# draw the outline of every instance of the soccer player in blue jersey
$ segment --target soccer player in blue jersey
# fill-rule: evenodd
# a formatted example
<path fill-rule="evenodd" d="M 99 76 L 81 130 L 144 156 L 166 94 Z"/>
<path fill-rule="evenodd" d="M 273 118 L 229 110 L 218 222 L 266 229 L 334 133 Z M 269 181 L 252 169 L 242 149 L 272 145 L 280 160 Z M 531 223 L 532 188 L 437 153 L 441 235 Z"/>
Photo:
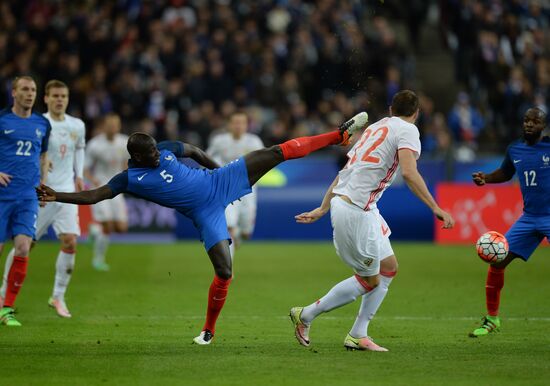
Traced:
<path fill-rule="evenodd" d="M 51 128 L 47 119 L 41 115 L 32 112 L 37 93 L 36 83 L 31 77 L 23 76 L 15 79 L 12 84 L 13 106 L 0 111 L 0 255 L 3 249 L 3 244 L 8 238 L 13 237 L 15 253 L 11 269 L 8 265 L 7 288 L 5 299 L 0 299 L 4 306 L 0 311 L 0 323 L 10 326 L 22 325 L 15 319 L 13 306 L 26 275 L 29 251 L 34 236 L 38 211 L 38 201 L 34 189 L 46 177 L 48 165 L 47 154 L 49 135 Z"/>
<path fill-rule="evenodd" d="M 498 330 L 501 324 L 499 316 L 500 293 L 504 285 L 504 273 L 505 269 L 511 261 L 517 258 L 527 261 L 536 248 L 544 238 L 550 239 L 550 138 L 541 136 L 546 124 L 546 115 L 540 108 L 531 108 L 524 114 L 523 129 L 523 140 L 519 140 L 511 144 L 507 149 L 504 161 L 498 169 L 489 174 L 478 172 L 473 174 L 473 181 L 476 185 L 481 186 L 487 183 L 499 183 L 509 181 L 516 173 L 520 185 L 524 203 L 524 211 L 522 215 L 508 231 L 505 235 L 509 243 L 509 252 L 507 256 L 502 262 L 490 265 L 486 282 L 486 297 L 487 315 L 483 318 L 481 326 L 469 334 L 472 337 L 485 336 Z"/>
<path fill-rule="evenodd" d="M 167 207 L 174 208 L 192 220 L 199 231 L 201 239 L 214 267 L 215 275 L 209 290 L 206 322 L 199 336 L 194 338 L 194 342 L 201 345 L 210 344 L 215 332 L 215 323 L 224 304 L 232 277 L 232 264 L 229 246 L 230 236 L 228 232 L 225 216 L 225 209 L 227 205 L 252 191 L 251 187 L 266 173 L 280 163 L 286 160 L 303 157 L 311 152 L 330 145 L 340 144 L 347 145 L 353 133 L 360 130 L 367 124 L 368 116 L 364 111 L 343 124 L 338 130 L 320 135 L 293 139 L 281 144 L 249 153 L 221 168 L 206 153 L 194 146 L 178 142 L 165 142 L 157 144 L 151 136 L 143 133 L 133 133 L 128 140 L 127 148 L 131 157 L 127 170 L 115 176 L 105 185 L 94 190 L 76 193 L 59 193 L 44 185 L 36 190 L 41 201 L 55 201 L 79 204 L 93 204 L 106 199 L 110 199 L 123 192 L 132 194 Z M 183 157 L 190 157 L 206 168 L 202 169 L 190 168 L 176 160 Z"/>

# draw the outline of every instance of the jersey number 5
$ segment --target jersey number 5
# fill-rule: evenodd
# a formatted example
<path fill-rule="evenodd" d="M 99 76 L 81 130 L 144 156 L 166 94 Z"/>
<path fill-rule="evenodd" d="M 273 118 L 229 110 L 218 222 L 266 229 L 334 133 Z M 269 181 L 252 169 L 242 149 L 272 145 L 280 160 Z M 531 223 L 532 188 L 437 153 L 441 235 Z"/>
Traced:
<path fill-rule="evenodd" d="M 361 152 L 366 143 L 372 135 L 372 139 L 376 138 L 370 147 L 366 149 L 361 159 L 361 160 L 365 162 L 377 163 L 381 162 L 379 158 L 371 155 L 372 152 L 381 145 L 386 138 L 388 131 L 388 127 L 384 126 L 377 129 L 373 132 L 371 129 L 367 129 L 363 135 L 363 138 L 360 144 L 356 147 L 354 155 L 351 159 L 349 165 L 351 165 L 357 161 L 358 153 Z"/>
<path fill-rule="evenodd" d="M 23 141 L 19 140 L 21 141 L 17 141 L 17 148 L 16 155 L 21 156 L 31 156 L 30 149 L 31 151 L 32 146 L 32 142 L 30 141 Z"/>
<path fill-rule="evenodd" d="M 162 170 L 162 172 L 160 174 L 163 179 L 168 183 L 171 183 L 173 180 L 173 175 L 167 173 L 166 170 Z"/>

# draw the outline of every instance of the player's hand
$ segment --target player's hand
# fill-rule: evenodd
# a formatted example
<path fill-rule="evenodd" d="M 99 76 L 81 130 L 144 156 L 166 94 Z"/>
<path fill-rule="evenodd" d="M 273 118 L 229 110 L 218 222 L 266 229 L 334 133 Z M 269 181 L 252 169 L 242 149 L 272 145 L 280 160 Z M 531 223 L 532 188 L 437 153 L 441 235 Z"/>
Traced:
<path fill-rule="evenodd" d="M 327 211 L 324 210 L 319 207 L 309 212 L 305 212 L 297 215 L 295 217 L 296 222 L 299 223 L 305 224 L 312 223 L 316 221 L 326 214 Z"/>
<path fill-rule="evenodd" d="M 0 172 L 0 185 L 1 185 L 5 187 L 10 183 L 12 176 L 2 172 Z"/>
<path fill-rule="evenodd" d="M 43 184 L 39 185 L 41 186 L 35 188 L 38 198 L 41 202 L 51 202 L 56 200 L 56 193 L 54 190 L 47 186 Z"/>
<path fill-rule="evenodd" d="M 485 173 L 481 172 L 477 172 L 472 174 L 472 179 L 475 184 L 479 186 L 481 186 L 485 185 L 486 181 L 486 178 Z"/>
<path fill-rule="evenodd" d="M 84 190 L 85 186 L 84 181 L 82 178 L 77 177 L 75 180 L 75 186 L 76 192 L 80 192 Z"/>
<path fill-rule="evenodd" d="M 443 225 L 442 228 L 447 229 L 453 228 L 455 221 L 453 217 L 448 213 L 444 211 L 440 208 L 439 207 L 435 209 L 434 209 L 433 213 L 439 220 L 443 221 Z"/>

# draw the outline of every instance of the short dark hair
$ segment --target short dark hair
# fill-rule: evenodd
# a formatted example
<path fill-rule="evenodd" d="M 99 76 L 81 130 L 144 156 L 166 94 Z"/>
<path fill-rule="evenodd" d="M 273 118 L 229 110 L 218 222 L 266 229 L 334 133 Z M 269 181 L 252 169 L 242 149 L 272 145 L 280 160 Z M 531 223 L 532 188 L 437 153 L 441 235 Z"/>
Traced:
<path fill-rule="evenodd" d="M 134 132 L 136 133 L 131 134 L 127 142 L 127 151 L 133 159 L 133 155 L 137 153 L 141 154 L 155 139 L 148 134 L 139 132 Z"/>
<path fill-rule="evenodd" d="M 393 96 L 392 101 L 391 107 L 393 116 L 402 116 L 407 117 L 411 116 L 418 110 L 419 106 L 419 100 L 417 95 L 413 91 L 409 90 L 402 90 L 397 93 Z"/>

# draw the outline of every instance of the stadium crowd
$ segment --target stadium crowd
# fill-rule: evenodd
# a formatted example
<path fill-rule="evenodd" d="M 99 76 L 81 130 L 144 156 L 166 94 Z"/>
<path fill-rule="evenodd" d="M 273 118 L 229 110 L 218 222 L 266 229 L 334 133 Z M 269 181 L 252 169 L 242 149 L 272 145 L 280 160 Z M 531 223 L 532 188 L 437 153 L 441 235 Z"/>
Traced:
<path fill-rule="evenodd" d="M 286 1 L 250 0 L 162 0 L 154 1 L 138 0 L 69 2 L 49 0 L 1 0 L 0 5 L 0 83 L 3 87 L 0 103 L 9 104 L 10 82 L 15 75 L 30 74 L 42 84 L 53 77 L 65 81 L 71 89 L 70 113 L 83 118 L 90 128 L 106 112 L 115 111 L 122 116 L 125 131 L 146 131 L 161 140 L 178 138 L 205 147 L 212 132 L 222 127 L 232 110 L 246 108 L 251 118 L 251 131 L 259 134 L 267 145 L 283 141 L 290 137 L 324 132 L 358 110 L 368 110 L 372 121 L 384 114 L 394 93 L 401 88 L 415 88 L 415 53 L 418 47 L 420 21 L 426 17 L 429 2 L 417 1 L 364 2 L 351 0 Z M 435 110 L 437 95 L 421 95 L 423 115 L 419 123 L 426 154 L 445 154 L 454 141 L 468 143 L 473 149 L 482 137 L 504 143 L 515 135 L 525 106 L 533 103 L 546 108 L 549 74 L 547 34 L 549 8 L 536 1 L 520 0 L 464 1 L 451 0 L 438 2 L 444 35 L 456 57 L 456 77 L 465 86 L 451 112 Z M 398 18 L 409 28 L 410 41 L 401 39 L 393 21 Z"/>
<path fill-rule="evenodd" d="M 524 113 L 529 107 L 536 106 L 547 112 L 550 87 L 550 2 L 539 0 L 495 0 L 491 1 L 452 0 L 440 2 L 443 28 L 449 47 L 454 53 L 456 80 L 460 82 L 466 91 L 458 95 L 456 104 L 449 115 L 449 126 L 456 141 L 470 143 L 473 147 L 478 142 L 507 143 L 516 138 L 520 132 Z"/>

